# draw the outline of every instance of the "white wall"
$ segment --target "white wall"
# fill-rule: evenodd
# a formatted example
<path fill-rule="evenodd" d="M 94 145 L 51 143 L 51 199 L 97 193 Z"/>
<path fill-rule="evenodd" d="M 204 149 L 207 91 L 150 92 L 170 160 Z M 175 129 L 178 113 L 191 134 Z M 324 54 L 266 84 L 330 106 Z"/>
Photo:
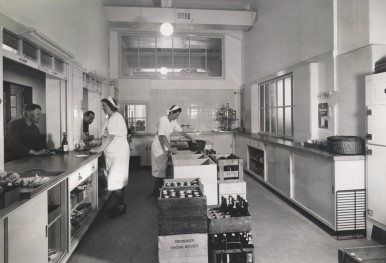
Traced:
<path fill-rule="evenodd" d="M 0 1 L 0 12 L 23 25 L 33 27 L 44 34 L 63 47 L 75 54 L 76 59 L 89 69 L 94 69 L 103 74 L 107 74 L 108 62 L 108 36 L 107 23 L 102 10 L 102 0 L 68 0 L 62 1 L 40 0 L 29 1 L 27 0 L 13 0 L 11 1 Z"/>
<path fill-rule="evenodd" d="M 333 1 L 329 0 L 293 0 L 289 1 L 273 0 L 257 0 L 258 8 L 258 19 L 252 30 L 245 34 L 245 82 L 249 83 L 303 61 L 332 50 L 333 48 Z"/>

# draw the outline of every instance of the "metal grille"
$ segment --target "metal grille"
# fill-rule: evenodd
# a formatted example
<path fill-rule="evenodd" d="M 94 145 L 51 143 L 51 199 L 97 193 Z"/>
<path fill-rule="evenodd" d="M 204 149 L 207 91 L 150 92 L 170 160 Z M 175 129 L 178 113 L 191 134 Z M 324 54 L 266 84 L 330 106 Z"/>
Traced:
<path fill-rule="evenodd" d="M 336 192 L 336 231 L 337 239 L 348 238 L 366 238 L 366 193 L 364 189 L 358 189 L 356 190 L 344 190 Z"/>

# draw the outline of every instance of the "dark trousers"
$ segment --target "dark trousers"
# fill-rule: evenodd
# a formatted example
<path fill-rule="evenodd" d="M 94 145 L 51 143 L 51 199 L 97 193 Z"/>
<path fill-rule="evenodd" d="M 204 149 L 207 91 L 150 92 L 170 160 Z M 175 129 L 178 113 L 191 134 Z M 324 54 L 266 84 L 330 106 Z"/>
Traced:
<path fill-rule="evenodd" d="M 160 188 L 162 187 L 163 183 L 163 178 L 159 178 L 155 177 L 154 186 L 152 194 L 155 197 L 159 197 L 160 195 Z"/>

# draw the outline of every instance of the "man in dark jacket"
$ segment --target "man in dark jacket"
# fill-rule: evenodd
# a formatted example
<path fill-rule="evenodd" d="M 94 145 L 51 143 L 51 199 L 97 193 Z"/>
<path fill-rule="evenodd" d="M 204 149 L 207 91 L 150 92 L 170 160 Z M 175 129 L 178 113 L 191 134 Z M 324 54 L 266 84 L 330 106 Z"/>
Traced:
<path fill-rule="evenodd" d="M 44 149 L 44 144 L 40 137 L 40 133 L 39 128 L 35 125 L 40 121 L 41 115 L 41 107 L 36 104 L 25 104 L 23 111 L 23 117 L 10 121 L 7 127 L 5 139 L 5 162 L 29 156 L 47 155 L 50 154 L 49 150 Z"/>

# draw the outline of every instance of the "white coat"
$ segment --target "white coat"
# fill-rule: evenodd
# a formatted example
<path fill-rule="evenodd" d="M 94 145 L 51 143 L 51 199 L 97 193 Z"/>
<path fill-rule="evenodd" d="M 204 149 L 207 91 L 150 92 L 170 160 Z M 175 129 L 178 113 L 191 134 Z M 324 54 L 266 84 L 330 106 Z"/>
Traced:
<path fill-rule="evenodd" d="M 107 120 L 104 124 L 103 129 L 102 128 L 103 133 L 102 138 L 104 138 L 108 135 L 114 135 L 114 138 L 108 146 L 104 149 L 104 153 L 106 162 L 107 180 L 107 190 L 112 191 L 117 190 L 122 188 L 128 184 L 129 172 L 129 168 L 130 150 L 129 145 L 127 139 L 127 129 L 126 124 L 121 114 L 115 111 Z"/>
<path fill-rule="evenodd" d="M 152 170 L 152 176 L 160 178 L 166 178 L 166 174 L 167 162 L 169 153 L 169 149 L 165 146 L 160 143 L 158 136 L 161 135 L 165 135 L 170 144 L 170 135 L 174 132 L 181 132 L 182 129 L 176 120 L 169 121 L 168 116 L 164 116 L 159 119 L 157 126 L 157 132 L 152 144 L 152 150 L 151 148 L 152 156 L 151 160 Z"/>

